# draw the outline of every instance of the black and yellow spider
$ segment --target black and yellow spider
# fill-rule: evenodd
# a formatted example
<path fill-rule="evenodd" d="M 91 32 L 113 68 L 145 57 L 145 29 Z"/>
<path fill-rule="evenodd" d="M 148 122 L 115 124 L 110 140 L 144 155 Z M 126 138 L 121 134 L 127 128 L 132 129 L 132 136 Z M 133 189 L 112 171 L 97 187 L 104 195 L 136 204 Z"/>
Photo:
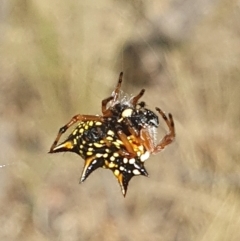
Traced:
<path fill-rule="evenodd" d="M 169 133 L 159 142 L 156 141 L 157 128 L 159 124 L 158 116 L 152 111 L 146 108 L 145 102 L 139 102 L 145 91 L 143 88 L 138 95 L 132 97 L 122 96 L 121 86 L 123 73 L 120 73 L 118 83 L 111 96 L 102 101 L 102 115 L 83 115 L 79 114 L 75 116 L 65 125 L 60 129 L 57 136 L 50 149 L 49 153 L 64 152 L 74 152 L 81 156 L 85 161 L 83 170 L 80 181 L 82 182 L 95 170 L 100 167 L 110 169 L 117 178 L 124 196 L 125 196 L 130 179 L 134 176 L 141 175 L 147 176 L 148 174 L 144 166 L 144 162 L 148 159 L 151 154 L 158 153 L 174 140 L 175 135 L 174 122 L 171 114 L 167 116 L 158 108 L 155 109 L 162 117 L 166 123 L 169 129 Z M 71 126 L 77 122 L 77 126 L 63 143 L 58 144 L 61 135 Z"/>

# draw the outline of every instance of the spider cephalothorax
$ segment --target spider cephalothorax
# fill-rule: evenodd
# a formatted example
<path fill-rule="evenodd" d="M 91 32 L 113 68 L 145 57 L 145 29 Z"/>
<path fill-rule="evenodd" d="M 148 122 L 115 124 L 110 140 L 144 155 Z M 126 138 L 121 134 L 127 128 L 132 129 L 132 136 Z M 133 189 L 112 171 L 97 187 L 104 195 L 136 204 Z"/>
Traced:
<path fill-rule="evenodd" d="M 100 167 L 112 170 L 113 174 L 117 177 L 119 183 L 123 194 L 125 196 L 130 179 L 134 176 L 139 175 L 148 175 L 144 165 L 145 160 L 149 158 L 150 154 L 154 154 L 160 151 L 173 141 L 175 134 L 174 123 L 171 113 L 168 117 L 158 108 L 156 108 L 157 112 L 161 115 L 169 127 L 169 132 L 158 144 L 156 140 L 156 131 L 159 124 L 158 116 L 152 111 L 146 108 L 145 102 L 138 102 L 146 90 L 142 90 L 139 94 L 131 98 L 126 96 L 120 97 L 122 93 L 120 89 L 122 81 L 122 73 L 120 73 L 118 84 L 111 96 L 102 101 L 102 115 L 76 115 L 64 126 L 60 130 L 55 140 L 50 149 L 50 153 L 71 151 L 79 154 L 85 161 L 85 163 L 80 182 L 82 182 L 95 170 Z M 62 134 L 71 126 L 77 122 L 79 122 L 77 126 L 68 137 L 65 141 L 60 144 L 58 142 Z"/>

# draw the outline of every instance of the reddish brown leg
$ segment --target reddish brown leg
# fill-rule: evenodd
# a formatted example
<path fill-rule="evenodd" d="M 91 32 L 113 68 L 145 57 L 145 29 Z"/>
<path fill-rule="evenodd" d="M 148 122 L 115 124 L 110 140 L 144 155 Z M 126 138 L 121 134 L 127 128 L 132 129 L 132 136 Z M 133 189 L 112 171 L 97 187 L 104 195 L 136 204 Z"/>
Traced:
<path fill-rule="evenodd" d="M 129 119 L 125 120 L 127 121 L 129 127 L 128 128 L 129 132 L 134 136 L 136 141 L 140 144 L 144 145 L 146 149 L 150 152 L 153 152 L 155 147 L 151 137 L 149 133 L 148 129 L 144 128 L 139 132 L 132 124 L 130 120 Z"/>
<path fill-rule="evenodd" d="M 119 76 L 118 84 L 117 85 L 115 89 L 112 94 L 112 95 L 114 98 L 113 97 L 113 102 L 114 102 L 118 99 L 121 86 L 122 82 L 123 72 L 121 72 Z"/>
<path fill-rule="evenodd" d="M 119 135 L 119 139 L 123 142 L 123 144 L 126 149 L 127 150 L 123 149 L 121 149 L 117 152 L 121 155 L 129 158 L 129 157 L 131 158 L 136 156 L 136 153 L 134 151 L 132 146 L 127 138 L 127 137 L 120 129 L 118 132 L 117 130 L 118 137 Z M 109 148 L 111 147 L 112 143 L 105 138 L 104 137 L 104 141 Z"/>
<path fill-rule="evenodd" d="M 88 115 L 79 115 L 81 114 L 74 116 L 67 124 L 60 128 L 56 138 L 53 143 L 50 149 L 49 153 L 51 153 L 53 152 L 55 147 L 56 147 L 59 140 L 63 133 L 65 133 L 67 129 L 77 122 L 80 121 L 98 121 L 102 122 L 103 121 L 103 117 L 102 116 Z"/>
<path fill-rule="evenodd" d="M 131 148 L 133 147 L 129 146 L 131 147 L 125 148 L 128 150 L 122 149 L 121 148 L 118 152 L 121 156 L 128 157 L 136 156 L 135 155 L 135 154 L 132 148 L 132 151 Z M 106 144 L 107 147 L 111 148 L 112 143 L 105 138 L 103 139 Z M 123 138 L 123 139 L 119 137 L 122 142 L 125 143 L 126 140 L 127 142 L 127 146 L 130 145 L 131 145 L 127 139 Z M 133 153 L 128 152 L 130 151 Z M 120 135 L 122 135 L 121 133 Z"/>
<path fill-rule="evenodd" d="M 134 107 L 136 106 L 139 99 L 144 95 L 145 91 L 145 89 L 142 89 L 138 95 L 134 96 L 131 100 L 132 103 Z"/>
<path fill-rule="evenodd" d="M 118 84 L 117 85 L 114 91 L 113 91 L 111 96 L 107 98 L 105 98 L 102 102 L 102 112 L 105 117 L 107 116 L 111 116 L 111 110 L 109 109 L 107 109 L 107 105 L 112 99 L 113 103 L 118 99 L 121 86 L 123 74 L 123 72 L 121 72 L 119 76 Z"/>
<path fill-rule="evenodd" d="M 142 143 L 148 152 L 149 151 L 150 153 L 154 153 L 155 149 L 154 143 L 150 135 L 148 130 L 146 129 L 142 129 L 140 133 L 141 138 L 142 142 Z"/>
<path fill-rule="evenodd" d="M 117 132 L 120 139 L 123 143 L 125 148 L 126 148 L 127 152 L 125 152 L 122 150 L 125 154 L 128 157 L 132 158 L 136 156 L 136 154 L 131 144 L 127 138 L 127 136 L 120 130 Z"/>
<path fill-rule="evenodd" d="M 139 131 L 135 128 L 130 120 L 126 118 L 127 119 L 125 119 L 128 125 L 128 129 L 131 134 L 132 135 L 136 137 L 140 137 L 140 135 Z"/>
<path fill-rule="evenodd" d="M 103 100 L 102 101 L 102 112 L 105 117 L 110 116 L 111 116 L 111 110 L 109 109 L 107 109 L 107 105 L 112 99 L 113 101 L 113 98 L 115 97 L 111 96 Z"/>
<path fill-rule="evenodd" d="M 156 153 L 159 152 L 165 148 L 165 146 L 166 146 L 173 142 L 173 141 L 175 137 L 175 130 L 173 118 L 171 114 L 169 112 L 168 118 L 163 112 L 163 111 L 158 108 L 155 108 L 165 121 L 168 126 L 169 130 L 169 133 L 166 135 L 164 137 L 157 146 L 156 145 L 152 153 Z"/>

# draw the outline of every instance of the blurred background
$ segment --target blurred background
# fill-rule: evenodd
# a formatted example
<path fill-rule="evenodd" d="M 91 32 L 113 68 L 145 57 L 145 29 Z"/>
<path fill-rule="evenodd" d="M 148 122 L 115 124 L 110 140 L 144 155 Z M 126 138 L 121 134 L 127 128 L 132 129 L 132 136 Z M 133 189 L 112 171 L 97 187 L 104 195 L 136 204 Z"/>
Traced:
<path fill-rule="evenodd" d="M 126 241 L 162 240 L 167 241 L 240 241 L 240 167 L 239 163 L 240 127 L 240 0 L 157 0 L 147 1 L 139 0 L 123 1 L 105 0 L 101 1 L 51 0 L 2 0 L 0 6 L 0 166 L 0 240 L 9 241 L 87 240 Z M 122 197 L 119 185 L 110 171 L 98 168 L 82 185 L 78 184 L 83 166 L 83 159 L 71 153 L 51 155 L 47 153 L 60 127 L 67 123 L 74 114 L 101 114 L 101 101 L 111 93 L 116 84 L 120 71 L 124 71 L 124 91 L 130 94 L 137 94 L 141 88 L 147 89 L 143 99 L 151 109 L 158 107 L 173 114 L 176 126 L 177 140 L 163 152 L 151 157 L 145 164 L 150 177 L 136 177 L 131 180 L 126 198 Z M 168 129 L 162 119 L 158 139 L 163 137 Z"/>

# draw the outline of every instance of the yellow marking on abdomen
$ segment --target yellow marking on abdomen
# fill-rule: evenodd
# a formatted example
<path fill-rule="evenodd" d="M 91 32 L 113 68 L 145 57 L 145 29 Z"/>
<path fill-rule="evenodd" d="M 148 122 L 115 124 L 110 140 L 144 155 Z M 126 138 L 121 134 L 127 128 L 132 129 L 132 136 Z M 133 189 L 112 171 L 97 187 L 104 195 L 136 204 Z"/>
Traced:
<path fill-rule="evenodd" d="M 98 143 L 94 143 L 93 145 L 98 148 L 104 147 L 103 146 L 103 145 Z"/>

